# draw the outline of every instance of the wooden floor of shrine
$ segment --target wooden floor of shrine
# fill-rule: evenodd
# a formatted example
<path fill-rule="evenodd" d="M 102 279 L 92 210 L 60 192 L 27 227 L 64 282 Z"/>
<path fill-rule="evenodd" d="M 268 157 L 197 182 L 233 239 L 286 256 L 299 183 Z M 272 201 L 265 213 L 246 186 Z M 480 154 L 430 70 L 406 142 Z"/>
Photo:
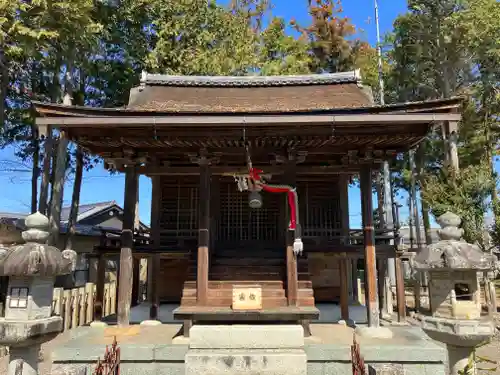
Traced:
<path fill-rule="evenodd" d="M 315 306 L 320 312 L 319 320 L 318 320 L 313 323 L 335 323 L 341 320 L 341 314 L 340 305 L 329 303 L 320 303 Z M 130 320 L 131 324 L 138 324 L 143 321 L 149 319 L 149 315 L 150 303 L 145 302 L 137 306 L 131 308 L 130 313 Z M 174 310 L 178 308 L 180 304 L 161 304 L 159 311 L 159 320 L 165 324 L 171 324 L 180 323 L 179 320 L 175 320 L 173 316 Z M 349 307 L 349 312 L 350 318 L 357 324 L 366 324 L 367 322 L 366 307 L 358 304 L 351 304 Z M 115 316 L 111 316 L 105 319 L 107 321 L 111 321 L 115 320 Z"/>

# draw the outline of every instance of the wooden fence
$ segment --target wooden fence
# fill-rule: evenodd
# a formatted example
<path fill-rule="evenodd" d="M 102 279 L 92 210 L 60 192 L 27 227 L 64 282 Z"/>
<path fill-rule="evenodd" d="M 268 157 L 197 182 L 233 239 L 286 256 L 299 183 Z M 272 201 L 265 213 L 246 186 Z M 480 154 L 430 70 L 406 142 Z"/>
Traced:
<path fill-rule="evenodd" d="M 52 314 L 63 317 L 63 330 L 74 328 L 88 324 L 93 321 L 93 316 L 94 304 L 96 296 L 96 285 L 93 283 L 86 283 L 85 286 L 71 289 L 54 288 L 52 307 Z M 117 295 L 116 282 L 105 283 L 104 291 L 103 312 L 103 317 L 116 313 L 116 297 Z"/>

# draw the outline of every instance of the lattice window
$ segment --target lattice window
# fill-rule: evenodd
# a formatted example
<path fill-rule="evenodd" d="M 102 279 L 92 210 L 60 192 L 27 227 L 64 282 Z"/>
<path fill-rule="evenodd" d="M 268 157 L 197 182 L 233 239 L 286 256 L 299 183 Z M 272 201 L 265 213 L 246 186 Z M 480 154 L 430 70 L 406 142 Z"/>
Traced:
<path fill-rule="evenodd" d="M 280 221 L 284 217 L 280 212 L 280 196 L 283 200 L 285 195 L 262 193 L 263 205 L 261 209 L 251 209 L 248 204 L 248 192 L 238 192 L 236 185 L 232 179 L 221 179 L 220 186 L 220 216 L 218 225 L 217 236 L 217 241 L 268 241 L 272 242 L 279 241 L 282 237 Z"/>
<path fill-rule="evenodd" d="M 198 189 L 199 183 L 197 178 L 188 178 L 168 176 L 162 179 L 162 191 L 160 229 L 163 238 L 177 239 L 180 238 L 196 238 L 198 234 L 197 232 L 198 226 Z"/>
<path fill-rule="evenodd" d="M 340 205 L 338 192 L 337 181 L 335 179 L 328 181 L 299 181 L 297 185 L 297 190 L 299 197 L 300 216 L 303 236 L 322 237 L 334 237 L 339 235 L 338 231 L 341 229 L 340 212 Z"/>

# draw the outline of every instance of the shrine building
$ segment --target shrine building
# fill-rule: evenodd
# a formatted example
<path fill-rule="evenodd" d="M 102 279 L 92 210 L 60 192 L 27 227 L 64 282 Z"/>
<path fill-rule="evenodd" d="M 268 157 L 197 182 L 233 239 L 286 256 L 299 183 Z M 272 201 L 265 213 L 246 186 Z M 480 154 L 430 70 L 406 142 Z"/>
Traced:
<path fill-rule="evenodd" d="M 100 260 L 98 274 L 103 275 L 103 258 L 120 253 L 118 324 L 128 324 L 130 305 L 138 301 L 137 273 L 139 258 L 149 258 L 148 297 L 151 303 L 151 319 L 156 319 L 162 303 L 180 303 L 173 316 L 184 322 L 185 336 L 193 322 L 257 320 L 302 322 L 307 335 L 308 322 L 318 318 L 317 303 L 336 302 L 341 305 L 342 318 L 349 319 L 349 304 L 356 294 L 358 266 L 364 269 L 366 305 L 369 326 L 379 326 L 379 294 L 384 266 L 388 258 L 398 258 L 398 227 L 381 230 L 374 228 L 372 193 L 372 181 L 384 161 L 391 160 L 417 146 L 434 126 L 442 126 L 449 156 L 456 147 L 455 136 L 461 102 L 459 98 L 381 106 L 374 104 L 370 88 L 363 87 L 359 71 L 321 75 L 220 77 L 176 76 L 143 73 L 140 85 L 131 90 L 129 104 L 124 108 L 98 108 L 34 103 L 38 116 L 36 121 L 41 135 L 46 134 L 48 127 L 58 128 L 61 137 L 76 143 L 89 153 L 103 158 L 108 169 L 125 173 L 124 225 L 120 241 L 108 239 L 95 251 Z M 152 179 L 151 228 L 149 239 L 133 235 L 139 174 Z M 361 200 L 363 228 L 350 228 L 348 199 Z M 362 196 L 348 196 L 348 184 L 358 177 Z M 250 302 L 240 305 L 236 294 L 252 291 Z M 404 297 L 400 264 L 398 270 L 398 295 Z M 98 282 L 96 309 L 102 295 Z"/>

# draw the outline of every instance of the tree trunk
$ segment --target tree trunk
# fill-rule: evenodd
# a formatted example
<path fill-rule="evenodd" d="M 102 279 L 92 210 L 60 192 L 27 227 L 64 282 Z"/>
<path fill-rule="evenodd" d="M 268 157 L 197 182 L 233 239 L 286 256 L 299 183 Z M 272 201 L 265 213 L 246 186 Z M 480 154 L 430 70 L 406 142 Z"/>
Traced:
<path fill-rule="evenodd" d="M 37 212 L 38 187 L 39 167 L 39 152 L 40 146 L 38 138 L 38 133 L 37 129 L 34 124 L 32 127 L 32 141 L 33 161 L 31 190 L 32 188 L 31 201 L 31 213 Z"/>
<path fill-rule="evenodd" d="M 377 194 L 377 210 L 379 218 L 379 229 L 381 229 L 385 228 L 384 204 L 384 198 L 383 191 L 384 193 L 383 179 L 381 174 L 380 172 L 377 176 L 376 183 L 375 183 Z"/>
<path fill-rule="evenodd" d="M 76 153 L 76 166 L 74 183 L 72 197 L 71 205 L 71 209 L 68 222 L 68 229 L 66 239 L 65 249 L 73 249 L 73 242 L 76 232 L 76 228 L 78 213 L 82 180 L 83 170 L 83 151 L 78 145 Z"/>
<path fill-rule="evenodd" d="M 422 143 L 417 149 L 416 158 L 416 174 L 417 180 L 419 183 L 421 191 L 424 185 L 424 175 L 423 170 L 425 154 L 425 148 Z M 425 235 L 425 243 L 429 246 L 432 242 L 432 237 L 431 232 L 430 221 L 429 208 L 426 202 L 422 198 L 421 203 L 422 217 Z"/>
<path fill-rule="evenodd" d="M 8 83 L 9 81 L 8 72 L 7 59 L 5 55 L 3 45 L 0 49 L 0 124 L 4 130 L 6 127 L 6 103 Z"/>
<path fill-rule="evenodd" d="M 38 210 L 41 214 L 47 215 L 48 200 L 50 179 L 51 179 L 50 169 L 53 150 L 52 128 L 49 126 L 47 130 L 47 136 L 44 143 L 44 151 L 43 160 L 42 175 L 40 189 L 39 209 Z"/>
<path fill-rule="evenodd" d="M 54 173 L 53 172 L 54 177 L 52 191 L 49 220 L 51 236 L 48 243 L 53 246 L 57 245 L 60 232 L 61 211 L 63 198 L 65 178 L 68 152 L 67 153 L 68 139 L 66 133 L 61 130 L 59 136 L 56 161 L 53 167 Z"/>
<path fill-rule="evenodd" d="M 51 166 L 50 175 L 50 197 L 47 208 L 47 212 L 46 216 L 49 217 L 51 216 L 51 211 L 53 199 L 54 192 L 55 178 L 56 168 L 58 155 L 59 141 L 58 139 L 53 138 L 51 143 L 52 145 Z"/>

